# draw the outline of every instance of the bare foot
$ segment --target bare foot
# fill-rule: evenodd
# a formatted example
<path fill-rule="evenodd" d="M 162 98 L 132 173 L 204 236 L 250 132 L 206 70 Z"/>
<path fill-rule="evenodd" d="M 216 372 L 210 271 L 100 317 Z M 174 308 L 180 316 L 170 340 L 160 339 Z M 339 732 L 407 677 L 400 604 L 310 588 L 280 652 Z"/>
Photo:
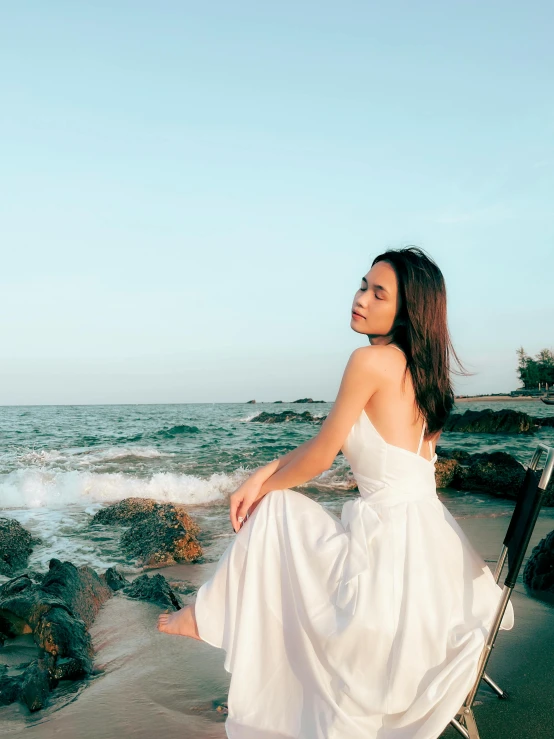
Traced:
<path fill-rule="evenodd" d="M 158 616 L 157 628 L 160 632 L 185 636 L 201 640 L 198 631 L 194 613 L 194 603 L 173 613 L 164 612 Z"/>

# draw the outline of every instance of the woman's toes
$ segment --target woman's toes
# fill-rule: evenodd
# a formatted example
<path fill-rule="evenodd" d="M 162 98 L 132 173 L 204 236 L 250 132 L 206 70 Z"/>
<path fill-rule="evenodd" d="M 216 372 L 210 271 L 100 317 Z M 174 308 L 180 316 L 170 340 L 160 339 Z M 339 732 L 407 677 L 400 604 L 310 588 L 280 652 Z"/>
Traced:
<path fill-rule="evenodd" d="M 167 630 L 169 614 L 167 613 L 163 613 L 158 616 L 157 626 L 158 630 L 162 631 L 166 631 Z"/>
<path fill-rule="evenodd" d="M 194 611 L 194 605 L 191 605 L 172 613 L 163 613 L 158 616 L 158 622 L 157 626 L 158 630 L 165 633 L 174 634 L 191 637 L 196 639 L 201 640 L 198 631 Z"/>

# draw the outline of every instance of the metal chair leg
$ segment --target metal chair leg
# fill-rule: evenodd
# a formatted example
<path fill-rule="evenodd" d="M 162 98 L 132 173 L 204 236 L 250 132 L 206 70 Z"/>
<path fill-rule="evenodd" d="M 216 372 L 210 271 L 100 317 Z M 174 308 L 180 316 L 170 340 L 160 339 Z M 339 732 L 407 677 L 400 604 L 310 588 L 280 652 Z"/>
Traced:
<path fill-rule="evenodd" d="M 458 717 L 451 720 L 450 723 L 465 739 L 480 739 L 479 733 L 475 718 L 472 709 L 464 706 Z"/>
<path fill-rule="evenodd" d="M 450 725 L 451 725 L 466 739 L 470 739 L 470 735 L 466 728 L 461 725 L 459 721 L 455 718 L 450 721 Z"/>
<path fill-rule="evenodd" d="M 484 673 L 482 678 L 497 695 L 501 699 L 508 699 L 509 695 L 497 684 L 495 682 L 487 673 Z"/>
<path fill-rule="evenodd" d="M 469 739 L 480 739 L 479 733 L 473 712 L 473 710 L 469 708 L 464 708 L 463 719 L 466 725 L 469 737 Z"/>

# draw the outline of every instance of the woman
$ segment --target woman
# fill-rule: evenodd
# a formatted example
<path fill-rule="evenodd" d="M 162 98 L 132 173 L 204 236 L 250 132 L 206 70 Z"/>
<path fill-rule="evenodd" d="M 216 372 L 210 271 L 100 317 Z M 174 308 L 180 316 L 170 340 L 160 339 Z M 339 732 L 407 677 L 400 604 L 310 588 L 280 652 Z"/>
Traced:
<path fill-rule="evenodd" d="M 437 738 L 460 708 L 474 680 L 478 658 L 501 591 L 488 568 L 437 496 L 434 472 L 436 442 L 454 402 L 448 363 L 454 352 L 448 334 L 444 278 L 435 263 L 420 250 L 412 247 L 379 254 L 357 291 L 352 305 L 351 329 L 369 337 L 370 346 L 356 349 L 348 361 L 335 403 L 317 435 L 284 456 L 256 470 L 230 497 L 230 518 L 237 535 L 222 556 L 212 577 L 200 587 L 194 604 L 174 614 L 159 616 L 158 630 L 190 636 L 226 650 L 224 668 L 231 673 L 226 734 L 234 739 L 364 739 Z M 315 477 L 330 467 L 340 449 L 346 456 L 356 478 L 360 495 L 344 503 L 340 520 L 317 502 L 291 489 Z M 513 627 L 512 606 L 504 617 L 503 628 Z"/>

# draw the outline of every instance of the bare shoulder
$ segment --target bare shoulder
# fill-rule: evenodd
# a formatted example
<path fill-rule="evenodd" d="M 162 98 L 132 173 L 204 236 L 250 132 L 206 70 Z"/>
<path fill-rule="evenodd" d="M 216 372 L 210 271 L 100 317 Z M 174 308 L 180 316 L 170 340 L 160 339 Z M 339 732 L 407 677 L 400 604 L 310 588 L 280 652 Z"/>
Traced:
<path fill-rule="evenodd" d="M 406 366 L 406 360 L 404 354 L 391 346 L 383 345 L 371 345 L 366 347 L 359 347 L 352 352 L 349 362 L 356 366 L 361 372 L 365 371 L 377 376 L 390 377 L 391 373 L 399 373 L 403 372 Z"/>

